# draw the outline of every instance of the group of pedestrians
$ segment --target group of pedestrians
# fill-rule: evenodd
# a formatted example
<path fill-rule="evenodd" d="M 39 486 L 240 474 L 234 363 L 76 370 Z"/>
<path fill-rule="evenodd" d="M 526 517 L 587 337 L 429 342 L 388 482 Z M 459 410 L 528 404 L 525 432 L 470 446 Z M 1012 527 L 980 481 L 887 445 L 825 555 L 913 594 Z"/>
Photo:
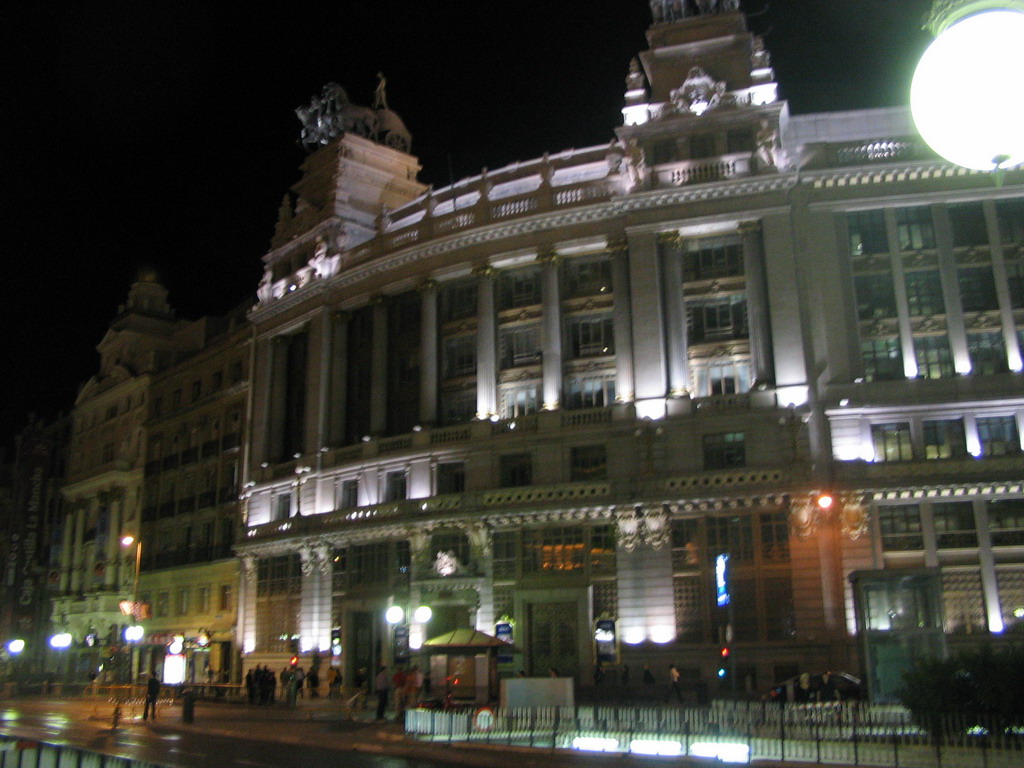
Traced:
<path fill-rule="evenodd" d="M 396 665 L 393 673 L 389 679 L 387 667 L 380 666 L 374 680 L 374 686 L 377 699 L 376 720 L 385 720 L 385 712 L 387 708 L 389 693 L 393 694 L 396 720 L 401 720 L 407 708 L 415 707 L 419 701 L 425 682 L 423 673 L 416 664 L 407 669 L 404 665 Z"/>
<path fill-rule="evenodd" d="M 246 673 L 244 680 L 249 703 L 253 705 L 269 705 L 274 703 L 276 697 L 277 677 L 267 666 L 257 666 Z"/>

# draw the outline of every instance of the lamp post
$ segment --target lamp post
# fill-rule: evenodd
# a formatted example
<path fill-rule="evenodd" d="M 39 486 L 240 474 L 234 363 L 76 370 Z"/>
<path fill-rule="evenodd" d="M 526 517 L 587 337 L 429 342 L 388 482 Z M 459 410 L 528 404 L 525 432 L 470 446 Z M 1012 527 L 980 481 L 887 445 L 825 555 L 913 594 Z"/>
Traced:
<path fill-rule="evenodd" d="M 124 630 L 124 639 L 132 645 L 129 654 L 129 682 L 137 677 L 137 643 L 143 639 L 144 632 L 138 623 L 141 611 L 138 602 L 138 592 L 140 576 L 142 544 L 141 538 L 136 539 L 133 535 L 127 534 L 122 536 L 121 541 L 122 546 L 128 548 L 135 544 L 135 559 L 132 598 L 130 610 L 126 612 L 122 604 L 122 613 L 132 616 L 132 625 Z"/>
<path fill-rule="evenodd" d="M 1024 0 L 935 0 L 926 28 L 937 36 L 920 60 L 913 78 L 910 99 L 914 121 L 922 137 L 936 153 L 955 164 L 972 169 L 1001 171 L 1024 163 L 1024 100 L 1020 95 L 1024 65 Z"/>

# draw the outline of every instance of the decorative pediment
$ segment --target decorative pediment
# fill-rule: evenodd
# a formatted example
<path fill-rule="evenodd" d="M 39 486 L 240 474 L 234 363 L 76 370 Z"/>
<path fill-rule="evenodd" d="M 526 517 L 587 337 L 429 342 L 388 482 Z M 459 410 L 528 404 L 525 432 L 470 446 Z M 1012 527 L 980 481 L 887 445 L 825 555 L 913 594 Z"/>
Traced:
<path fill-rule="evenodd" d="M 698 66 L 691 68 L 683 84 L 677 89 L 670 91 L 671 104 L 675 112 L 688 113 L 698 116 L 721 105 L 726 93 L 726 83 L 722 81 L 716 81 L 704 70 Z"/>

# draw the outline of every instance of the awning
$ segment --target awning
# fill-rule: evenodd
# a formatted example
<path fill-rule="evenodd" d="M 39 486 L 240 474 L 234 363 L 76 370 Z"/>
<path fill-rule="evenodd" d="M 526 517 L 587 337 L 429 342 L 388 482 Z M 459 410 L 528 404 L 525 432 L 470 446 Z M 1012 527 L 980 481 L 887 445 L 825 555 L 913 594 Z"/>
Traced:
<path fill-rule="evenodd" d="M 440 635 L 426 641 L 424 647 L 440 649 L 449 648 L 471 649 L 494 648 L 513 648 L 511 644 L 487 634 L 471 628 L 464 628 Z"/>

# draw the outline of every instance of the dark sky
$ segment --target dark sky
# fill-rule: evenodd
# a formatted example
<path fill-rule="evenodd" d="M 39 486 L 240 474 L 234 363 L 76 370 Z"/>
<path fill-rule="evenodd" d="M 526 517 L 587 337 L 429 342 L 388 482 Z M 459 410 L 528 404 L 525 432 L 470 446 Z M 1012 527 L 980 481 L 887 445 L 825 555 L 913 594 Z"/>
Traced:
<path fill-rule="evenodd" d="M 650 15 L 647 0 L 476 2 L 465 0 L 296 1 L 284 3 L 199 2 L 47 2 L 7 3 L 1 14 L 0 76 L 3 210 L 0 247 L 7 276 L 0 302 L 5 354 L 0 372 L 0 445 L 26 424 L 29 411 L 48 417 L 71 406 L 79 386 L 96 370 L 96 346 L 140 267 L 154 267 L 170 290 L 170 301 L 183 318 L 222 312 L 253 295 L 283 193 L 298 179 L 300 125 L 293 113 L 331 80 L 341 83 L 355 103 L 370 104 L 378 70 L 387 74 L 389 105 L 403 117 L 413 136 L 413 152 L 423 163 L 422 181 L 437 184 L 544 153 L 608 142 L 620 122 L 628 60 L 643 48 Z M 920 28 L 930 0 L 741 0 L 752 28 L 765 36 L 781 88 L 794 114 L 905 103 L 913 66 L 929 39 Z"/>

